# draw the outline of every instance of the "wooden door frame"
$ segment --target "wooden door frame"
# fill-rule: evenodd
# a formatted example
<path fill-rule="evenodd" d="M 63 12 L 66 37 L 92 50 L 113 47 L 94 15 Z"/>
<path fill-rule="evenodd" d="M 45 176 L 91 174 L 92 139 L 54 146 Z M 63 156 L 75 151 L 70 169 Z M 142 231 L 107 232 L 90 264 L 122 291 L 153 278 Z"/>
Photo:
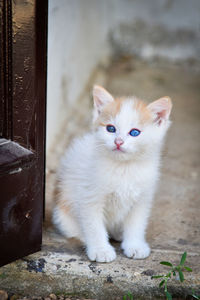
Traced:
<path fill-rule="evenodd" d="M 42 223 L 44 211 L 45 155 L 46 120 L 46 94 L 47 62 L 47 32 L 48 0 L 2 0 L 0 3 L 0 40 L 1 45 L 0 60 L 0 140 L 0 188 L 1 192 L 0 207 L 0 266 L 41 249 L 42 237 Z"/>

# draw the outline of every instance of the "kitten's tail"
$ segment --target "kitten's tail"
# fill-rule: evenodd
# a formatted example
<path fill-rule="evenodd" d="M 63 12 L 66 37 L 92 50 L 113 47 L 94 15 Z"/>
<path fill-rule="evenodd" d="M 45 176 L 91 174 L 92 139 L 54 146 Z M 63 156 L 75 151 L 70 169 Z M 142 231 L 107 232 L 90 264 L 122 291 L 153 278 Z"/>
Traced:
<path fill-rule="evenodd" d="M 82 241 L 79 227 L 74 217 L 70 214 L 70 210 L 68 210 L 68 208 L 61 206 L 58 205 L 58 204 L 53 208 L 52 221 L 53 223 L 60 232 L 63 235 L 68 238 L 77 238 Z"/>

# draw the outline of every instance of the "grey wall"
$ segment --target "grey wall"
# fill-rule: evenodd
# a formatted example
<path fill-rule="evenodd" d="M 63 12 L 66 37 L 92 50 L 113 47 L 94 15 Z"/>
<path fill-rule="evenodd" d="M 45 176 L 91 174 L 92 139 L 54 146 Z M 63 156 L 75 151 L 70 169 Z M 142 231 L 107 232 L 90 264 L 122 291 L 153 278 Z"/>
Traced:
<path fill-rule="evenodd" d="M 108 35 L 109 25 L 108 23 L 109 19 L 106 10 L 106 1 L 76 0 L 49 0 L 49 13 L 48 36 L 48 68 L 47 91 L 47 150 L 54 146 L 56 140 L 56 136 L 60 131 L 68 110 L 73 105 L 75 105 L 76 101 L 80 96 L 91 75 L 92 72 L 101 59 L 108 56 L 109 50 L 108 43 L 106 43 L 106 36 Z"/>
<path fill-rule="evenodd" d="M 200 37 L 200 0 L 194 0 L 80 0 L 49 0 L 48 57 L 47 113 L 47 151 L 54 148 L 56 138 L 62 127 L 63 122 L 65 122 L 67 112 L 76 102 L 80 98 L 83 91 L 90 78 L 93 71 L 100 62 L 113 55 L 126 54 L 135 54 L 149 59 L 155 56 L 162 56 L 172 60 L 192 58 L 200 59 L 200 47 L 199 43 Z"/>
<path fill-rule="evenodd" d="M 200 0 L 148 0 L 137 0 L 133 1 L 129 0 L 118 1 L 116 8 L 116 12 L 118 19 L 118 21 L 111 33 L 113 49 L 118 54 L 123 53 L 136 54 L 143 57 L 148 58 L 156 56 L 161 56 L 175 60 L 179 59 L 195 58 L 200 59 Z M 124 22 L 124 17 L 126 14 L 126 19 Z"/>

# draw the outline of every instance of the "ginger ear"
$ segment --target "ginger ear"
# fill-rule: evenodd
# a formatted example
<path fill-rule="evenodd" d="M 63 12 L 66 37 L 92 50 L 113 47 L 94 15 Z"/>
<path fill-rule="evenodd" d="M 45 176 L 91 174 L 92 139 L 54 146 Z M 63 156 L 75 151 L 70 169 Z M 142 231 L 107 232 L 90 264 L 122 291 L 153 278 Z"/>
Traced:
<path fill-rule="evenodd" d="M 102 112 L 104 106 L 108 104 L 109 103 L 114 101 L 114 99 L 111 94 L 102 87 L 97 85 L 95 85 L 93 89 L 93 96 L 94 104 L 94 108 L 96 111 L 98 115 Z"/>
<path fill-rule="evenodd" d="M 152 114 L 153 114 L 154 122 L 160 125 L 165 121 L 166 121 L 170 118 L 169 117 L 172 107 L 172 103 L 170 98 L 166 96 L 167 97 L 163 97 L 149 104 L 147 107 Z"/>

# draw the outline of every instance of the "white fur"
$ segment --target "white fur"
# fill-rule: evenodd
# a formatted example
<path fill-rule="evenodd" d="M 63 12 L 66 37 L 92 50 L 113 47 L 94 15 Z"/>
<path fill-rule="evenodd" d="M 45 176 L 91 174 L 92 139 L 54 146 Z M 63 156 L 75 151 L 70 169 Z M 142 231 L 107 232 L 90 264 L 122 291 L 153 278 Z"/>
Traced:
<path fill-rule="evenodd" d="M 115 118 L 111 118 L 109 122 L 116 127 L 116 133 L 109 133 L 104 126 L 98 126 L 96 130 L 80 138 L 75 139 L 71 146 L 63 157 L 59 173 L 60 195 L 60 202 L 65 203 L 70 209 L 69 213 L 64 212 L 58 205 L 54 208 L 53 221 L 66 237 L 76 237 L 83 241 L 86 246 L 87 254 L 90 260 L 95 260 L 99 262 L 109 262 L 115 259 L 116 255 L 114 248 L 109 244 L 109 236 L 117 240 L 122 242 L 121 246 L 126 256 L 141 259 L 147 257 L 150 253 L 150 249 L 145 239 L 145 232 L 155 190 L 156 184 L 159 174 L 159 166 L 160 152 L 164 136 L 169 126 L 169 120 L 164 120 L 161 125 L 152 122 L 152 125 L 141 125 L 139 119 L 138 112 L 133 109 L 133 99 L 127 99 L 124 103 L 120 111 Z M 123 152 L 113 151 L 114 145 L 114 140 L 117 136 L 125 140 L 122 146 Z M 141 134 L 137 137 L 133 137 L 128 134 L 132 128 L 137 128 L 141 130 Z"/>

